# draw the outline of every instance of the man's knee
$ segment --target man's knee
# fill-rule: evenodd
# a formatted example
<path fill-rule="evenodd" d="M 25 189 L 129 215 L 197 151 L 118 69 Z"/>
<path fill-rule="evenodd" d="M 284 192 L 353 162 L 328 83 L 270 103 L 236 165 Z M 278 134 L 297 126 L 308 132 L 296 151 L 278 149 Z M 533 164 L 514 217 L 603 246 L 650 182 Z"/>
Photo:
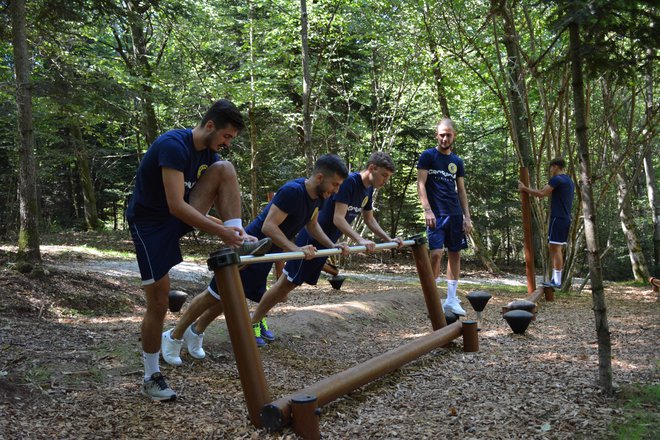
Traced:
<path fill-rule="evenodd" d="M 227 161 L 217 161 L 210 166 L 205 172 L 205 176 L 208 172 L 210 177 L 212 177 L 219 181 L 230 180 L 237 180 L 237 174 L 233 164 Z"/>

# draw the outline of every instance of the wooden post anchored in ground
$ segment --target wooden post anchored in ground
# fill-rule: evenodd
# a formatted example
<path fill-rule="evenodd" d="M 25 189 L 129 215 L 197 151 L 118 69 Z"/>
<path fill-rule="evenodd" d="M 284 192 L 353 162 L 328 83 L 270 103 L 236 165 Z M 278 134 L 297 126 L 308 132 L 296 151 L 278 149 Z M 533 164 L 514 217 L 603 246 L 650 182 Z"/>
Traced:
<path fill-rule="evenodd" d="M 296 419 L 293 424 L 296 433 L 306 439 L 320 439 L 318 408 L 414 360 L 436 348 L 445 346 L 462 334 L 464 339 L 464 351 L 469 352 L 479 351 L 476 321 L 455 322 L 448 326 L 441 305 L 439 293 L 433 278 L 426 240 L 422 235 L 403 242 L 403 246 L 412 246 L 413 253 L 432 326 L 434 331 L 402 346 L 325 379 L 304 389 L 270 403 L 270 396 L 259 352 L 251 329 L 250 318 L 238 269 L 238 264 L 252 264 L 260 262 L 286 261 L 305 258 L 304 252 L 292 252 L 240 257 L 229 248 L 213 253 L 207 261 L 209 269 L 213 271 L 218 286 L 223 286 L 223 301 L 228 329 L 251 422 L 258 427 L 266 427 L 271 430 L 279 430 Z M 334 248 L 316 251 L 315 258 L 339 254 L 343 250 Z M 376 244 L 376 250 L 393 249 L 400 245 L 395 242 Z M 349 248 L 349 252 L 366 252 L 366 246 L 354 246 Z"/>
<path fill-rule="evenodd" d="M 521 190 L 522 214 L 524 237 L 524 249 L 526 266 L 526 270 L 528 293 L 532 293 L 536 289 L 535 278 L 535 272 L 534 251 L 532 231 L 532 221 L 531 208 L 529 194 Z M 528 170 L 526 167 L 520 167 L 520 179 L 526 187 L 530 185 L 530 180 Z"/>

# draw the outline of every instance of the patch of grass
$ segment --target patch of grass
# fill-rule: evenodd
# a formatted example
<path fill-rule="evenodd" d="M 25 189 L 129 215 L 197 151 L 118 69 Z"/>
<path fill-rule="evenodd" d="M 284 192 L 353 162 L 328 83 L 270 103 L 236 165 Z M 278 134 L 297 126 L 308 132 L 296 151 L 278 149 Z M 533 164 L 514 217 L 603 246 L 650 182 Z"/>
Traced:
<path fill-rule="evenodd" d="M 650 286 L 647 280 L 642 281 L 630 280 L 627 280 L 623 281 L 613 281 L 609 282 L 609 284 L 614 286 L 629 287 L 640 287 L 644 288 Z"/>
<path fill-rule="evenodd" d="M 660 385 L 635 385 L 622 390 L 619 397 L 622 402 L 624 412 L 622 420 L 612 423 L 611 427 L 612 438 L 623 440 L 641 440 L 657 438 L 657 436 L 660 431 Z"/>
<path fill-rule="evenodd" d="M 527 286 L 519 286 L 503 284 L 494 285 L 492 284 L 461 284 L 459 280 L 459 290 L 468 293 L 477 290 L 484 291 L 492 295 L 499 294 L 515 294 L 523 296 L 527 296 Z"/>

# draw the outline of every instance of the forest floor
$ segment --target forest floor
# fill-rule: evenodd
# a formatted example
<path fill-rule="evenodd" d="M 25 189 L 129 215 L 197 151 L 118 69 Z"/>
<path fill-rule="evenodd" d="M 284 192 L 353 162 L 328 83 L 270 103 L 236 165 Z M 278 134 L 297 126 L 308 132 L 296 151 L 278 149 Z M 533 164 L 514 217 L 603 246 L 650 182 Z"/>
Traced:
<path fill-rule="evenodd" d="M 597 388 L 598 356 L 590 291 L 556 294 L 555 302 L 540 301 L 538 314 L 524 335 L 514 335 L 501 317 L 501 308 L 510 301 L 526 297 L 526 288 L 511 286 L 503 277 L 501 283 L 459 284 L 459 294 L 470 319 L 476 316 L 464 296 L 476 287 L 494 295 L 481 316 L 478 353 L 463 353 L 461 339 L 434 351 L 322 408 L 320 419 L 323 439 L 527 439 L 658 438 L 660 419 L 659 305 L 657 295 L 647 287 L 610 284 L 605 288 L 612 341 L 612 366 L 616 397 L 604 397 Z M 12 247 L 0 245 L 0 439 L 294 439 L 292 429 L 272 434 L 250 425 L 224 317 L 209 327 L 205 336 L 206 359 L 198 362 L 184 352 L 184 366 L 160 366 L 179 398 L 173 403 L 153 403 L 139 394 L 142 377 L 139 336 L 144 299 L 136 274 L 79 270 L 97 261 L 132 262 L 128 237 L 93 243 L 84 235 L 55 238 L 58 245 L 41 249 L 48 273 L 38 278 L 24 276 L 11 268 Z M 259 350 L 272 397 L 276 399 L 399 346 L 432 330 L 410 252 L 403 252 L 392 258 L 355 257 L 350 267 L 364 276 L 348 278 L 340 290 L 333 290 L 325 279 L 317 287 L 303 286 L 289 295 L 289 300 L 273 309 L 268 320 L 279 339 Z M 176 279 L 172 287 L 194 294 L 205 288 L 205 280 Z M 186 261 L 205 272 L 204 250 Z M 184 253 L 194 255 L 200 243 L 184 243 Z M 467 277 L 492 279 L 465 266 Z M 168 313 L 166 327 L 172 327 L 179 314 Z M 112 257 L 96 249 L 116 249 Z"/>

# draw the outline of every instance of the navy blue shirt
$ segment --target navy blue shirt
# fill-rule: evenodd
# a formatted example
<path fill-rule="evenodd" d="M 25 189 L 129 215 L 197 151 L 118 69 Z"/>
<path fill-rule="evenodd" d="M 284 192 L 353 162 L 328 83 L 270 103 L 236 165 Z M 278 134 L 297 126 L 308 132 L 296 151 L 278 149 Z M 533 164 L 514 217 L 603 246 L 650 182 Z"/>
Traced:
<path fill-rule="evenodd" d="M 162 176 L 162 167 L 174 169 L 183 172 L 185 188 L 184 198 L 187 202 L 190 192 L 205 170 L 212 164 L 220 159 L 217 154 L 208 149 L 200 151 L 195 150 L 193 142 L 192 129 L 178 129 L 166 132 L 155 140 L 143 157 L 137 171 L 134 191 L 128 205 L 126 216 L 129 221 L 160 221 L 171 216 L 167 202 Z"/>
<path fill-rule="evenodd" d="M 553 189 L 551 196 L 551 217 L 556 217 L 560 218 L 571 219 L 571 213 L 574 195 L 574 185 L 572 180 L 567 174 L 557 174 L 550 179 L 548 183 Z"/>
<path fill-rule="evenodd" d="M 344 180 L 337 193 L 332 196 L 324 205 L 319 214 L 318 223 L 329 238 L 334 243 L 339 239 L 342 233 L 334 224 L 334 214 L 336 202 L 347 204 L 348 208 L 345 217 L 346 221 L 351 224 L 363 210 L 373 210 L 372 200 L 374 187 L 365 187 L 359 172 L 355 172 L 350 174 L 348 178 Z M 296 242 L 297 246 L 302 246 L 312 243 L 316 248 L 323 247 L 317 241 L 312 239 L 307 230 L 303 229 L 297 237 Z"/>
<path fill-rule="evenodd" d="M 305 178 L 298 178 L 285 183 L 277 192 L 271 201 L 262 211 L 245 229 L 248 235 L 252 235 L 260 239 L 266 237 L 262 230 L 263 225 L 270 209 L 273 204 L 282 211 L 288 214 L 284 221 L 279 225 L 280 229 L 289 240 L 292 240 L 301 229 L 312 219 L 317 216 L 319 211 L 323 205 L 323 198 L 312 199 L 307 192 L 305 185 Z M 282 250 L 274 244 L 269 252 L 278 252 Z"/>
<path fill-rule="evenodd" d="M 431 209 L 436 217 L 451 215 L 462 214 L 461 208 L 456 185 L 456 177 L 464 177 L 465 173 L 463 160 L 454 153 L 447 155 L 440 153 L 436 147 L 423 151 L 419 158 L 417 168 L 429 171 L 425 186 L 428 199 Z"/>

